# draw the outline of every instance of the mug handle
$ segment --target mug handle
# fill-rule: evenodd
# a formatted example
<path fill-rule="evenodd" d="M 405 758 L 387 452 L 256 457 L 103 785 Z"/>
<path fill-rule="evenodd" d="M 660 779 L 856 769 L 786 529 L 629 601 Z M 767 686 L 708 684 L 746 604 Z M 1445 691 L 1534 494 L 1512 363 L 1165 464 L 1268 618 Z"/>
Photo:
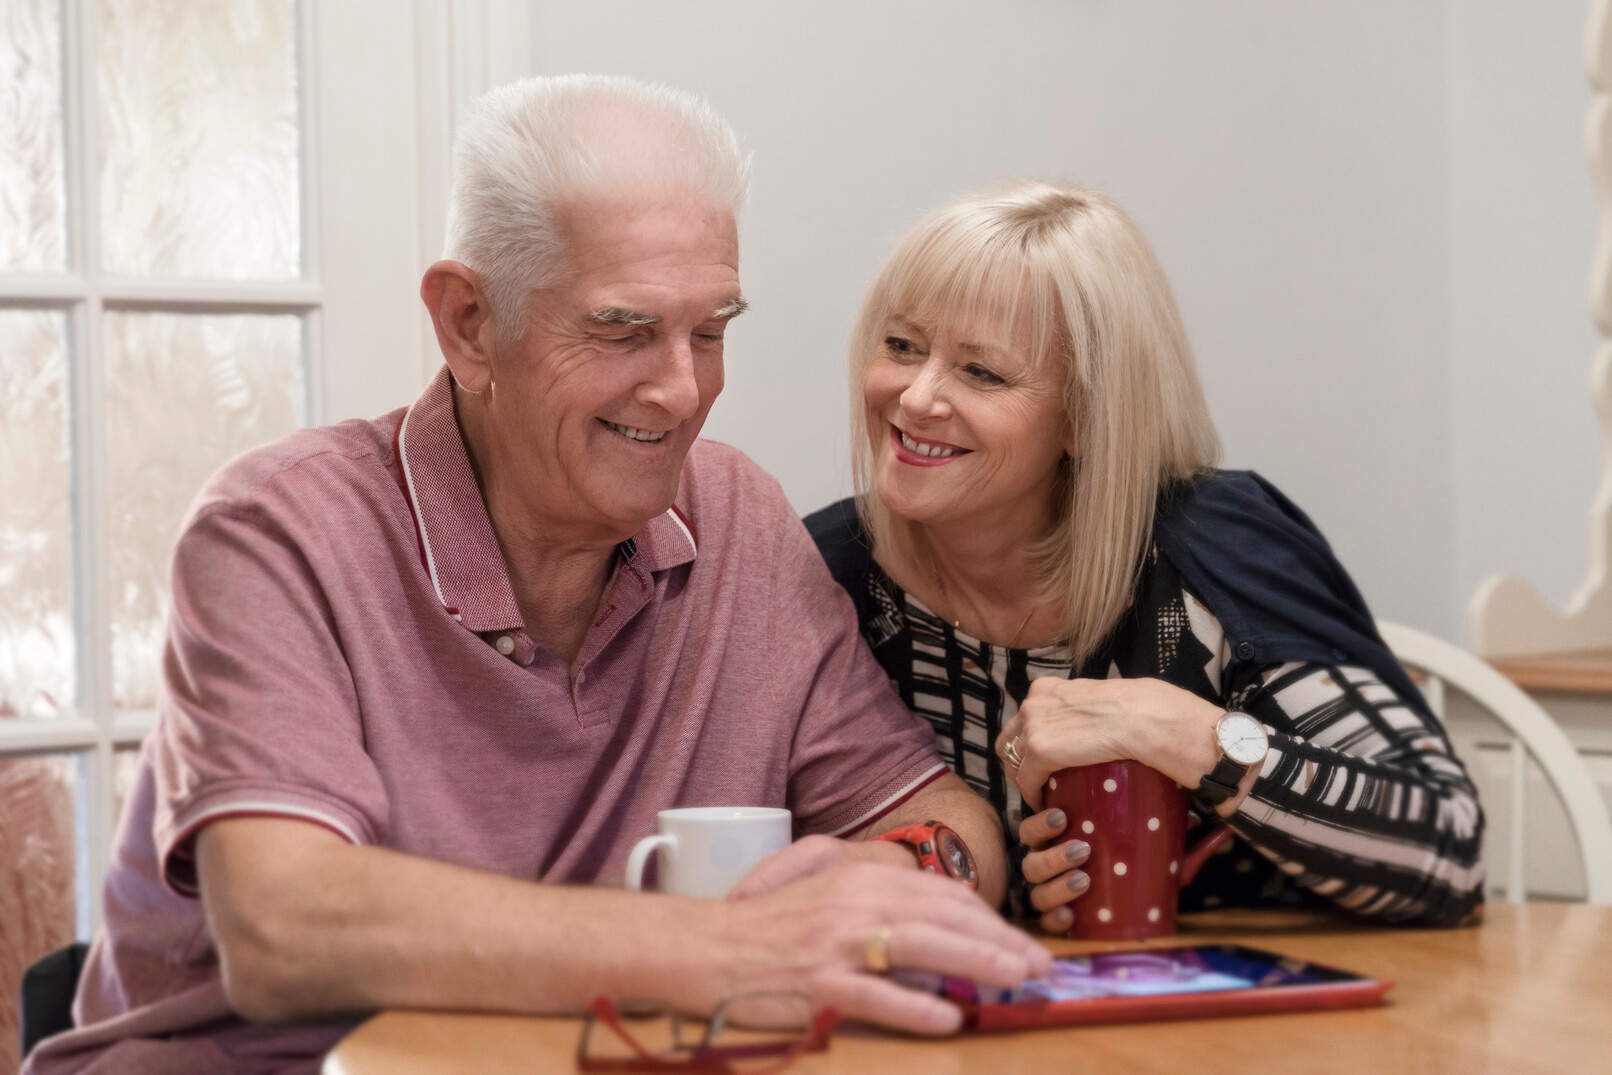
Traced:
<path fill-rule="evenodd" d="M 658 848 L 665 846 L 675 856 L 677 848 L 676 838 L 668 834 L 657 834 L 643 838 L 635 844 L 628 857 L 625 873 L 626 888 L 631 891 L 642 891 L 642 875 L 650 854 Z"/>
<path fill-rule="evenodd" d="M 1182 888 L 1189 884 L 1213 852 L 1234 835 L 1229 826 L 1222 820 L 1207 824 L 1184 855 L 1177 885 Z"/>

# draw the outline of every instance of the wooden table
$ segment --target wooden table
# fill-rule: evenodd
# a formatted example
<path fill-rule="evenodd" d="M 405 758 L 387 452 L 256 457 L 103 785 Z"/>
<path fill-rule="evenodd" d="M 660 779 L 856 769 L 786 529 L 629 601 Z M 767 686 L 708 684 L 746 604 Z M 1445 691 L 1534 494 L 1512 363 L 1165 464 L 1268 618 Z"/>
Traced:
<path fill-rule="evenodd" d="M 1200 1072 L 1612 1072 L 1612 908 L 1573 904 L 1495 904 L 1482 927 L 1451 931 L 1365 929 L 1325 915 L 1217 912 L 1186 917 L 1180 939 L 1192 942 L 1239 941 L 1397 981 L 1387 1006 L 1375 1009 L 1036 1031 L 928 1041 L 850 1029 L 837 1033 L 827 1053 L 804 1056 L 790 1073 L 869 1071 L 890 1075 L 988 1072 L 992 1075 L 1048 1075 L 1053 1071 Z M 390 1012 L 371 1019 L 340 1043 L 324 1064 L 324 1075 L 573 1071 L 580 1019 Z M 1103 946 L 1058 942 L 1059 951 L 1094 951 Z"/>

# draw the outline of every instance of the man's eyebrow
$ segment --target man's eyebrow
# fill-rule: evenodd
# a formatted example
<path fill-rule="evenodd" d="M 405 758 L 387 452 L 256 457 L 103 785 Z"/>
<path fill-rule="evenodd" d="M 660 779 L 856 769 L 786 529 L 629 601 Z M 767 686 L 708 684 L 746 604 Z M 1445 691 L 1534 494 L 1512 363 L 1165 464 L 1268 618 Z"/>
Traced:
<path fill-rule="evenodd" d="M 750 305 L 747 299 L 741 296 L 736 296 L 716 310 L 711 316 L 711 320 L 728 320 L 738 316 L 748 310 Z"/>
<path fill-rule="evenodd" d="M 636 327 L 656 324 L 662 319 L 655 315 L 643 313 L 620 307 L 609 306 L 590 311 L 588 317 L 591 322 L 598 325 Z"/>
<path fill-rule="evenodd" d="M 644 313 L 622 307 L 608 306 L 589 311 L 588 320 L 593 324 L 614 327 L 639 327 L 657 324 L 663 319 L 657 315 Z M 708 320 L 725 321 L 744 313 L 750 307 L 747 299 L 737 295 L 714 311 Z"/>

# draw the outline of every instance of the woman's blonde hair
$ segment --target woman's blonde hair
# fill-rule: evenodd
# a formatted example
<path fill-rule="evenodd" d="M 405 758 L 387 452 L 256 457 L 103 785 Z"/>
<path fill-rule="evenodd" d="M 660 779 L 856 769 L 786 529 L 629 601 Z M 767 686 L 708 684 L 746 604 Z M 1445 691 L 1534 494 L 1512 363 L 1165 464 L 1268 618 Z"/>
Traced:
<path fill-rule="evenodd" d="M 1002 339 L 1029 339 L 1036 360 L 1062 363 L 1064 407 L 1074 430 L 1075 452 L 1059 472 L 1055 524 L 1032 551 L 1044 599 L 1063 607 L 1061 638 L 1077 668 L 1101 646 L 1130 605 L 1161 489 L 1215 466 L 1221 451 L 1174 297 L 1156 256 L 1136 225 L 1113 201 L 1093 191 L 1022 181 L 963 199 L 929 216 L 900 242 L 875 279 L 858 317 L 851 344 L 853 456 L 859 509 L 877 549 L 887 550 L 919 571 L 934 572 L 919 527 L 884 510 L 877 493 L 863 390 L 867 370 L 892 317 L 900 316 L 943 330 L 976 335 L 982 325 L 997 329 Z"/>

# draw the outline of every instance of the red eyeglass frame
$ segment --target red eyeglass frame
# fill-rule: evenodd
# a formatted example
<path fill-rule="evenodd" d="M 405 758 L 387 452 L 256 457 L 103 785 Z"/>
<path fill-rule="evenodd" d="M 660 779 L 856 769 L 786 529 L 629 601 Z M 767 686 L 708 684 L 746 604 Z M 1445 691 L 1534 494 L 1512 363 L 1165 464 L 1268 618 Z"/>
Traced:
<path fill-rule="evenodd" d="M 775 1055 L 779 1062 L 772 1066 L 746 1067 L 741 1075 L 769 1075 L 790 1066 L 802 1053 L 825 1050 L 840 1016 L 833 1008 L 823 1008 L 814 1013 L 805 1036 L 793 1041 L 711 1046 L 702 1041 L 683 1055 L 668 1055 L 649 1050 L 628 1030 L 614 1001 L 604 996 L 597 996 L 590 1005 L 590 1017 L 578 1045 L 577 1062 L 578 1070 L 606 1072 L 649 1072 L 672 1071 L 718 1075 L 739 1075 L 729 1065 L 729 1061 Z M 598 1058 L 587 1055 L 587 1045 L 594 1020 L 608 1027 L 637 1055 L 623 1058 Z"/>

